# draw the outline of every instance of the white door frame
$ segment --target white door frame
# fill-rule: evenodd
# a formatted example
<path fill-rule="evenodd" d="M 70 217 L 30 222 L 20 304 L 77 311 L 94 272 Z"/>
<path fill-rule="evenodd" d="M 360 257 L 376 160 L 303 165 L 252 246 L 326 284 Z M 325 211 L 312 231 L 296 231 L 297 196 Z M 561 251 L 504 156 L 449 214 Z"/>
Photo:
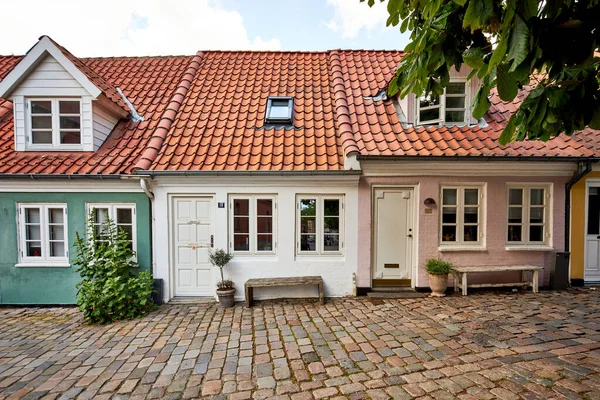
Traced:
<path fill-rule="evenodd" d="M 587 238 L 588 234 L 587 233 L 588 213 L 589 209 L 589 191 L 590 187 L 596 187 L 600 188 L 600 178 L 586 178 L 585 197 L 584 221 L 583 228 L 583 242 L 584 246 L 583 263 L 583 276 L 584 282 L 586 281 L 587 259 L 587 250 L 588 252 Z M 569 267 L 569 277 L 570 279 L 571 271 Z M 591 282 L 595 282 L 598 280 L 590 281 Z M 573 233 L 571 229 L 571 236 Z"/>
<path fill-rule="evenodd" d="M 171 299 L 177 296 L 176 286 L 177 286 L 176 280 L 175 253 L 175 242 L 174 221 L 173 214 L 175 210 L 175 201 L 179 199 L 192 198 L 210 198 L 214 209 L 215 205 L 215 195 L 210 193 L 190 193 L 186 194 L 168 194 L 168 209 L 167 213 L 168 223 L 168 238 L 169 236 L 168 245 L 169 249 L 168 253 L 169 257 L 169 267 L 170 293 L 169 298 Z M 215 218 L 216 211 L 212 209 L 211 227 L 214 235 L 216 221 Z"/>
<path fill-rule="evenodd" d="M 376 252 L 375 233 L 377 220 L 376 209 L 376 201 L 375 194 L 377 190 L 390 190 L 413 189 L 413 243 L 412 260 L 413 266 L 411 282 L 411 287 L 418 287 L 419 281 L 418 266 L 419 258 L 418 254 L 419 242 L 419 209 L 420 201 L 419 184 L 404 184 L 400 185 L 371 185 L 371 257 L 370 280 L 370 286 L 372 286 L 376 267 L 375 262 Z"/>

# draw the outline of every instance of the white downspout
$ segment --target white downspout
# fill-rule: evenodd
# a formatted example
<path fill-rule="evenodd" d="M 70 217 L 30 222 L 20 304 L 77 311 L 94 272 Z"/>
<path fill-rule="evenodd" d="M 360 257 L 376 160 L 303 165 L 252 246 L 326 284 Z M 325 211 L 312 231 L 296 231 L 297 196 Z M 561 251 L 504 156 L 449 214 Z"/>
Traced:
<path fill-rule="evenodd" d="M 142 189 L 147 196 L 150 200 L 154 200 L 154 195 L 149 188 L 147 184 L 147 182 L 145 178 L 141 178 L 140 180 L 140 184 Z"/>
<path fill-rule="evenodd" d="M 140 184 L 141 188 L 150 200 L 151 204 L 151 241 L 152 255 L 151 253 L 152 261 L 152 274 L 155 278 L 156 274 L 156 245 L 155 234 L 156 230 L 155 225 L 154 195 L 148 186 L 146 178 L 140 178 Z"/>

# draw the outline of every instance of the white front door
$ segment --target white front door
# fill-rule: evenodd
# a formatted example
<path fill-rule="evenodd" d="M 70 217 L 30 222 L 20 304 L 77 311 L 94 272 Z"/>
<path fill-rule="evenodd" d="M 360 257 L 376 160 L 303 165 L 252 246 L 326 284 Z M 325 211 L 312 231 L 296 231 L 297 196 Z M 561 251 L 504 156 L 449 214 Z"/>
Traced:
<path fill-rule="evenodd" d="M 208 252 L 213 244 L 214 237 L 213 208 L 213 197 L 187 197 L 183 198 L 175 198 L 173 210 L 174 236 L 175 296 L 210 296 L 214 295 L 215 286 L 211 274 L 212 267 L 208 258 Z"/>
<path fill-rule="evenodd" d="M 584 281 L 600 281 L 600 187 L 589 186 L 588 189 L 587 206 L 586 237 L 586 245 Z"/>
<path fill-rule="evenodd" d="M 393 189 L 375 189 L 374 201 L 375 209 L 375 222 L 374 241 L 375 245 L 374 264 L 374 279 L 391 279 L 412 280 L 414 263 L 415 224 L 414 189 L 410 188 L 395 188 Z"/>

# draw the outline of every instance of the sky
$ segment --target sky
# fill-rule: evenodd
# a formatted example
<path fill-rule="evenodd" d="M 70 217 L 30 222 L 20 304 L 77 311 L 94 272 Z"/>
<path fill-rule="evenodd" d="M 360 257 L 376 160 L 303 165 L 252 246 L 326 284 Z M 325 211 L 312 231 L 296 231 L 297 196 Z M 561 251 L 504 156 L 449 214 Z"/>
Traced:
<path fill-rule="evenodd" d="M 377 4 L 372 8 L 357 0 L 126 0 L 29 0 L 7 2 L 1 7 L 5 34 L 0 44 L 0 55 L 24 54 L 35 44 L 40 36 L 47 34 L 78 57 L 103 56 L 132 56 L 194 54 L 199 50 L 301 50 L 352 49 L 403 49 L 408 42 L 408 34 L 400 34 L 398 27 L 386 27 L 387 12 L 385 4 Z"/>

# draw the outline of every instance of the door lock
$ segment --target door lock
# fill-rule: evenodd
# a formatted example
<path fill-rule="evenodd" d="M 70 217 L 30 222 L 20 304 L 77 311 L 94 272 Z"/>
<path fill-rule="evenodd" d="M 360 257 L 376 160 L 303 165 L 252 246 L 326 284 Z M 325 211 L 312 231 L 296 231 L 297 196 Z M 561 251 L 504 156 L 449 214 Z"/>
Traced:
<path fill-rule="evenodd" d="M 409 228 L 409 234 L 408 232 L 407 237 L 412 238 L 413 236 L 412 232 L 412 228 Z"/>
<path fill-rule="evenodd" d="M 213 248 L 214 248 L 214 235 L 211 235 L 210 242 L 210 247 Z"/>

